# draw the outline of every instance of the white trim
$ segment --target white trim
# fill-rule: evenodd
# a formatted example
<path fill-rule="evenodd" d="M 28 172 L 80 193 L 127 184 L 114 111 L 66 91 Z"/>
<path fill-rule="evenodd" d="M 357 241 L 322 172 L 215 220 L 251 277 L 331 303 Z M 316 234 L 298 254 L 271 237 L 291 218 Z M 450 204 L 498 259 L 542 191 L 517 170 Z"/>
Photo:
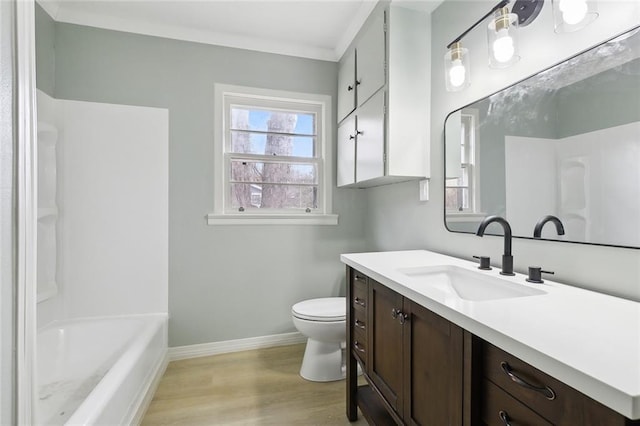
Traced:
<path fill-rule="evenodd" d="M 138 397 L 131 406 L 130 410 L 125 417 L 122 424 L 131 425 L 140 425 L 157 389 L 169 363 L 169 356 L 167 350 L 160 359 L 146 381 L 146 385 L 138 395 Z"/>
<path fill-rule="evenodd" d="M 446 212 L 445 217 L 447 222 L 479 222 L 489 215 L 485 213 L 476 213 L 454 212 Z"/>
<path fill-rule="evenodd" d="M 233 340 L 183 346 L 169 348 L 169 357 L 170 361 L 208 356 L 226 353 L 230 353 L 242 351 L 275 347 L 302 343 L 306 341 L 306 337 L 299 332 L 293 332 L 280 334 Z"/>
<path fill-rule="evenodd" d="M 357 34 L 364 24 L 368 17 L 378 4 L 379 0 L 373 1 L 363 1 L 355 15 L 353 16 L 350 24 L 339 40 L 334 50 L 336 60 L 339 60 L 344 54 L 349 46 L 353 41 Z"/>
<path fill-rule="evenodd" d="M 216 83 L 214 87 L 214 136 L 213 140 L 214 148 L 214 211 L 206 216 L 208 225 L 227 224 L 259 224 L 263 225 L 278 224 L 305 224 L 316 225 L 337 224 L 337 215 L 332 214 L 332 193 L 334 182 L 332 170 L 333 156 L 332 148 L 333 142 L 333 123 L 332 100 L 330 95 L 315 94 L 257 88 Z M 325 166 L 317 172 L 321 184 L 321 192 L 318 197 L 324 205 L 317 213 L 308 214 L 304 213 L 297 214 L 288 211 L 284 214 L 271 212 L 250 213 L 244 214 L 226 213 L 224 209 L 225 195 L 226 188 L 224 184 L 226 171 L 224 149 L 225 116 L 227 103 L 225 97 L 243 96 L 279 102 L 287 102 L 317 105 L 322 116 L 322 128 L 318 130 L 318 143 L 322 153 L 320 164 Z"/>
<path fill-rule="evenodd" d="M 35 424 L 35 403 L 36 399 L 35 372 L 36 335 L 37 231 L 37 173 L 36 160 L 37 156 L 36 131 L 35 62 L 35 3 L 30 1 L 16 1 L 15 42 L 16 95 L 17 111 L 16 127 L 17 145 L 17 190 L 18 194 L 17 219 L 17 289 L 16 360 L 17 380 L 16 389 L 16 424 Z"/>
<path fill-rule="evenodd" d="M 338 214 L 332 214 L 321 215 L 314 214 L 302 214 L 298 215 L 276 214 L 262 215 L 252 214 L 214 214 L 212 213 L 207 215 L 207 224 L 210 225 L 338 225 Z"/>

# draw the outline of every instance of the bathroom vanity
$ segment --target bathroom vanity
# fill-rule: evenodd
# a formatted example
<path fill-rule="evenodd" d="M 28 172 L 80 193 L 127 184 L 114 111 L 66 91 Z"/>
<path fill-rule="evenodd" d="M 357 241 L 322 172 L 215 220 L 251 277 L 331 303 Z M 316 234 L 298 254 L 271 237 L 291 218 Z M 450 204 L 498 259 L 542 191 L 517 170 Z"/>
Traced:
<path fill-rule="evenodd" d="M 479 271 L 475 263 L 427 251 L 342 254 L 341 259 L 347 266 L 347 348 L 347 418 L 356 420 L 358 406 L 369 424 L 475 425 L 640 425 L 640 303 L 547 281 L 541 284 L 526 283 L 525 276 L 502 277 L 497 270 Z M 359 363 L 368 384 L 358 387 L 357 370 Z"/>

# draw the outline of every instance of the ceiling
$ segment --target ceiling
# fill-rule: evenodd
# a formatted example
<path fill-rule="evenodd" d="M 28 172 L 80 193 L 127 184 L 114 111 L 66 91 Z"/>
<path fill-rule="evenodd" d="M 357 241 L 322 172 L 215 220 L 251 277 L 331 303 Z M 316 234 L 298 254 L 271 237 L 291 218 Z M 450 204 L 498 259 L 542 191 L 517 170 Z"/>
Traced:
<path fill-rule="evenodd" d="M 324 60 L 337 61 L 342 55 L 369 14 L 377 4 L 376 0 L 151 0 L 38 0 L 38 2 L 55 21 L 225 46 Z M 395 0 L 403 6 L 432 12 L 443 0 Z"/>

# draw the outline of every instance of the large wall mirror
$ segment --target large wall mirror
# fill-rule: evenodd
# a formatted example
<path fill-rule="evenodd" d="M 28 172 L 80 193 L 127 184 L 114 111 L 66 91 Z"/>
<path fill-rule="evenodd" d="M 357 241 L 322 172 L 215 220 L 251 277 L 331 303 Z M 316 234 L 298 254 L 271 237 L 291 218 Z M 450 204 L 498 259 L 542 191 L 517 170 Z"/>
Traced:
<path fill-rule="evenodd" d="M 488 215 L 504 216 L 511 225 L 514 236 L 532 238 L 536 224 L 544 217 L 551 215 L 559 218 L 566 234 L 558 237 L 556 228 L 551 222 L 544 226 L 540 238 L 583 243 L 640 248 L 640 28 L 636 28 L 536 75 L 450 114 L 445 123 L 445 221 L 447 229 L 454 232 L 475 232 L 481 220 Z"/>

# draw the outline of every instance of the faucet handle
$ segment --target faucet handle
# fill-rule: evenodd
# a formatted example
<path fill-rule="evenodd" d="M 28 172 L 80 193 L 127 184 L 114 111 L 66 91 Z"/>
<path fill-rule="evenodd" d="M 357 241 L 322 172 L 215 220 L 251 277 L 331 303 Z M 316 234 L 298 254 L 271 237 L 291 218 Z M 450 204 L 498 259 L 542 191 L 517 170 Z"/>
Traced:
<path fill-rule="evenodd" d="M 540 267 L 534 266 L 532 266 L 528 268 L 528 277 L 526 280 L 527 282 L 536 283 L 542 283 L 544 282 L 541 277 L 541 274 L 544 273 L 550 274 L 554 274 L 554 272 L 552 271 L 545 271 Z"/>
<path fill-rule="evenodd" d="M 480 264 L 477 269 L 486 270 L 490 270 L 492 269 L 490 265 L 490 257 L 486 256 L 473 256 L 473 258 L 479 259 L 480 263 Z"/>

